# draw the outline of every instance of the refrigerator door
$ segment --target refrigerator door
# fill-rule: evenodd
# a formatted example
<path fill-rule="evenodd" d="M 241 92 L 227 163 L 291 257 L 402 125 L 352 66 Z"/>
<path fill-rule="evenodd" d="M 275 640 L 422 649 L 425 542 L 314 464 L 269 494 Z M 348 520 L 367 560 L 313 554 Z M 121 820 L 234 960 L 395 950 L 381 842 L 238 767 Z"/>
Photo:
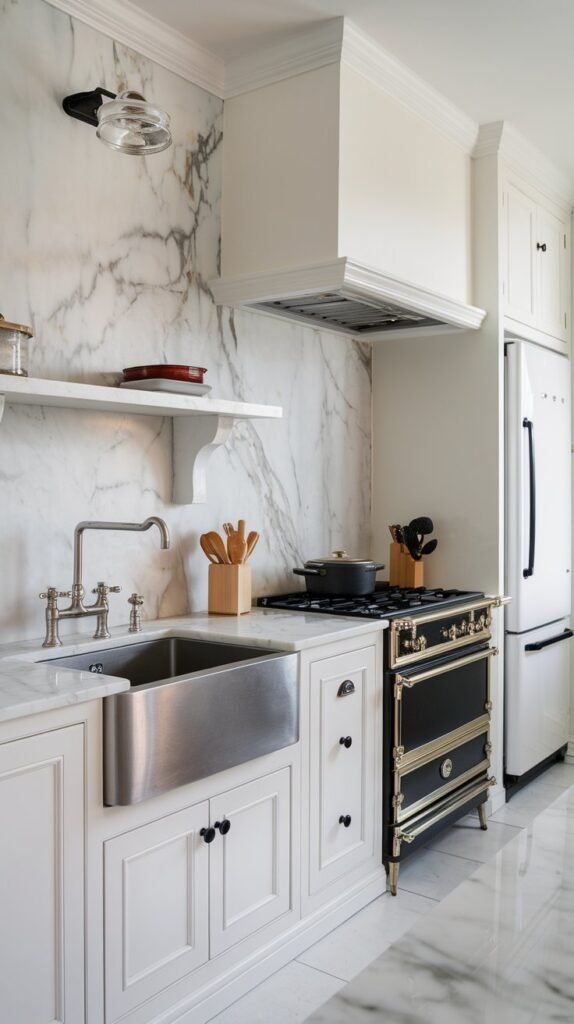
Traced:
<path fill-rule="evenodd" d="M 506 570 L 506 589 L 512 600 L 506 611 L 506 628 L 513 632 L 522 632 L 569 615 L 571 604 L 570 571 L 571 553 L 570 400 L 570 363 L 565 357 L 531 343 L 519 341 L 507 344 L 506 413 Z"/>
<path fill-rule="evenodd" d="M 562 747 L 569 740 L 570 665 L 571 635 L 568 620 L 562 620 L 521 635 L 506 634 L 505 650 L 505 770 L 507 774 L 520 776 Z"/>

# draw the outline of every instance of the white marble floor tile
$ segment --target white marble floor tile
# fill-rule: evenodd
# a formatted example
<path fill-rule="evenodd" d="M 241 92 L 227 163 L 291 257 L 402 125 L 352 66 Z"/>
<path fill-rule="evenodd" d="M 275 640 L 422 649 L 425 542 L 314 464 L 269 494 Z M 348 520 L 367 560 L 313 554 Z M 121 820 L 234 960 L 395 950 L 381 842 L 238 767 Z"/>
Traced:
<path fill-rule="evenodd" d="M 440 834 L 426 845 L 426 849 L 437 851 L 485 863 L 489 860 L 509 841 L 517 834 L 517 827 L 493 820 L 489 820 L 487 831 L 481 831 L 476 816 L 467 815 L 454 825 Z"/>
<path fill-rule="evenodd" d="M 553 765 L 548 769 L 536 780 L 546 785 L 556 787 L 563 790 L 568 788 L 574 784 L 574 764 L 569 764 L 564 762 L 560 762 Z"/>
<path fill-rule="evenodd" d="M 399 891 L 404 890 L 436 900 L 441 900 L 477 869 L 481 863 L 477 861 L 427 849 L 420 849 L 401 865 L 399 875 Z"/>
<path fill-rule="evenodd" d="M 506 804 L 493 815 L 490 821 L 496 821 L 524 828 L 540 813 L 560 796 L 561 791 L 555 785 L 549 785 L 541 781 L 534 781 L 518 793 Z"/>
<path fill-rule="evenodd" d="M 396 898 L 387 893 L 374 901 L 298 957 L 298 961 L 349 981 L 399 938 L 423 915 L 436 905 L 436 901 L 407 891 L 400 891 Z"/>
<path fill-rule="evenodd" d="M 344 983 L 339 979 L 294 960 L 211 1020 L 210 1024 L 271 1024 L 301 1024 L 324 1003 L 334 995 Z"/>

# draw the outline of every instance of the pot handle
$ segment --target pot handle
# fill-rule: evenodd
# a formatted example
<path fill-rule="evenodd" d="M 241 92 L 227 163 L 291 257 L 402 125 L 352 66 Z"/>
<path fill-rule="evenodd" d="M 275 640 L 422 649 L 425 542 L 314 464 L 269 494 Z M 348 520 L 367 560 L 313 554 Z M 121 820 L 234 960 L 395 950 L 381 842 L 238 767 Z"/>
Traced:
<path fill-rule="evenodd" d="M 313 576 L 317 577 L 326 575 L 326 569 L 306 568 L 295 568 L 291 571 L 295 574 L 305 576 Z"/>
<path fill-rule="evenodd" d="M 376 572 L 380 571 L 385 568 L 385 564 L 383 563 L 376 563 L 374 567 Z"/>

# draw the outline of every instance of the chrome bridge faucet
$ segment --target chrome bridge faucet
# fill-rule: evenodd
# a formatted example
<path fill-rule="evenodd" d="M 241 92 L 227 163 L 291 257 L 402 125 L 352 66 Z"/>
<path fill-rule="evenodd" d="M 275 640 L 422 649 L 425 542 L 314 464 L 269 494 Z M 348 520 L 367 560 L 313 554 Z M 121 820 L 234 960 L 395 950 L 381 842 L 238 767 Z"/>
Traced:
<path fill-rule="evenodd" d="M 109 605 L 108 594 L 121 592 L 120 586 L 110 586 L 103 582 L 99 582 L 92 592 L 97 595 L 94 604 L 85 606 L 84 601 L 85 592 L 82 580 L 83 570 L 83 535 L 86 530 L 145 531 L 155 525 L 160 530 L 161 549 L 168 549 L 170 545 L 169 531 L 163 519 L 152 515 L 141 523 L 86 521 L 79 522 L 74 531 L 74 555 L 73 582 L 71 591 L 61 592 L 54 587 L 48 587 L 45 593 L 40 594 L 40 599 L 47 599 L 46 614 L 46 635 L 43 646 L 48 647 L 62 646 L 59 634 L 59 620 L 64 619 L 97 616 L 97 626 L 93 639 L 106 639 L 110 637 L 108 626 Z M 58 606 L 58 598 L 71 597 L 71 604 L 62 610 Z"/>

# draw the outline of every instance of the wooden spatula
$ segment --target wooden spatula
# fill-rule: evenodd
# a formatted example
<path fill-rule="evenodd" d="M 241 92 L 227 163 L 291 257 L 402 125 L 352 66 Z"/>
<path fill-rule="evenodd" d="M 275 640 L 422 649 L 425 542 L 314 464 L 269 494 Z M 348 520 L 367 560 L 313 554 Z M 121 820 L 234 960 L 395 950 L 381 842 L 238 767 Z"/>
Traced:
<path fill-rule="evenodd" d="M 215 557 L 210 543 L 207 537 L 208 536 L 204 534 L 200 536 L 200 545 L 205 554 L 211 563 L 215 564 L 219 563 L 219 559 Z"/>
<path fill-rule="evenodd" d="M 227 554 L 223 540 L 218 533 L 214 531 L 210 531 L 205 535 L 213 552 L 221 563 L 226 564 L 230 561 Z"/>
<path fill-rule="evenodd" d="M 229 559 L 233 564 L 242 564 L 245 560 L 247 549 L 247 543 L 240 535 L 239 531 L 234 531 L 228 535 L 227 544 L 227 548 Z"/>

